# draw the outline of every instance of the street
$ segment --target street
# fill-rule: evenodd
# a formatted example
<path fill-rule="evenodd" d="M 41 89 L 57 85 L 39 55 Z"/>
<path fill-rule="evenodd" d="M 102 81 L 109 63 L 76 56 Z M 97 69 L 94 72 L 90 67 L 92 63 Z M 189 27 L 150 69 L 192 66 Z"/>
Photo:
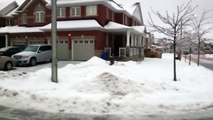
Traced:
<path fill-rule="evenodd" d="M 201 55 L 200 58 L 200 65 L 205 67 L 211 70 L 213 70 L 213 58 L 205 58 L 204 55 Z M 191 60 L 192 58 L 192 62 L 197 63 L 197 55 L 192 55 Z M 189 58 L 189 56 L 185 56 L 187 57 L 188 60 Z M 187 60 L 187 62 L 188 62 L 188 61 Z"/>
<path fill-rule="evenodd" d="M 51 113 L 40 111 L 29 109 L 31 110 L 23 110 L 11 108 L 3 107 L 5 106 L 0 106 L 0 120 L 212 120 L 213 118 L 213 110 L 207 110 L 195 112 L 186 113 L 176 114 L 172 114 L 168 115 L 164 114 L 160 115 L 127 115 L 129 114 L 121 115 L 101 114 L 94 114 L 96 115 L 88 114 L 81 114 L 69 113 L 71 114 L 65 113 Z"/>

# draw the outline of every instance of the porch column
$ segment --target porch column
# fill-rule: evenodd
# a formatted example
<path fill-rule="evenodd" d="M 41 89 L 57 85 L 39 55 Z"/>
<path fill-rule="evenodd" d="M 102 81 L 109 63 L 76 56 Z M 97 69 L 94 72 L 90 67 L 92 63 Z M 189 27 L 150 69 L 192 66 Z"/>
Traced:
<path fill-rule="evenodd" d="M 129 47 L 130 45 L 130 32 L 131 34 L 130 30 L 128 31 L 127 32 L 127 38 L 126 47 Z"/>
<path fill-rule="evenodd" d="M 5 47 L 8 47 L 8 34 L 5 34 Z"/>
<path fill-rule="evenodd" d="M 109 36 L 107 32 L 106 37 L 106 46 L 108 49 L 109 45 Z"/>

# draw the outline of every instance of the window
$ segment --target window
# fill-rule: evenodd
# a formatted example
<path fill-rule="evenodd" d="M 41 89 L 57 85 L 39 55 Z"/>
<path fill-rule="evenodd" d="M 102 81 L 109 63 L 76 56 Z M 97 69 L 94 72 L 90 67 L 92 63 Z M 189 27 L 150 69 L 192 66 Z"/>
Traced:
<path fill-rule="evenodd" d="M 35 22 L 44 22 L 45 20 L 45 11 L 44 7 L 40 4 L 39 3 L 36 7 L 34 12 L 35 16 Z"/>
<path fill-rule="evenodd" d="M 112 21 L 116 21 L 114 19 L 114 12 L 112 12 Z"/>
<path fill-rule="evenodd" d="M 26 13 L 23 13 L 21 16 L 21 24 L 26 24 L 27 22 L 26 16 L 27 17 Z"/>
<path fill-rule="evenodd" d="M 58 18 L 62 18 L 65 17 L 66 13 L 66 12 L 65 8 L 57 8 L 57 16 Z"/>
<path fill-rule="evenodd" d="M 123 15 L 123 24 L 127 25 L 128 23 L 128 17 L 125 15 Z"/>
<path fill-rule="evenodd" d="M 106 8 L 106 17 L 109 18 L 109 10 L 110 9 Z"/>
<path fill-rule="evenodd" d="M 97 15 L 97 6 L 93 5 L 94 6 L 86 6 L 86 16 L 93 16 Z"/>
<path fill-rule="evenodd" d="M 71 7 L 71 12 L 70 12 L 72 17 L 82 16 L 81 15 L 81 8 L 79 7 Z"/>
<path fill-rule="evenodd" d="M 6 26 L 11 26 L 11 20 L 12 19 L 8 18 L 6 20 Z"/>
<path fill-rule="evenodd" d="M 129 17 L 125 16 L 125 24 L 128 25 L 128 18 Z"/>

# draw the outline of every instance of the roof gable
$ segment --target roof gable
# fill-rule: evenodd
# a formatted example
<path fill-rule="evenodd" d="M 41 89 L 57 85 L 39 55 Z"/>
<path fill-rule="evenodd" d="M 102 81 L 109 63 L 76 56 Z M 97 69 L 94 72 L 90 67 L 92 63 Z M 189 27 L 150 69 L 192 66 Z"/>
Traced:
<path fill-rule="evenodd" d="M 36 1 L 34 0 L 25 0 L 23 4 L 21 4 L 21 6 L 16 10 L 19 12 L 21 12 L 28 8 L 31 4 L 34 4 L 32 3 Z M 40 0 L 46 4 L 49 3 L 45 0 Z M 37 1 L 39 0 L 35 0 Z"/>
<path fill-rule="evenodd" d="M 135 3 L 136 8 L 135 9 L 133 13 L 134 17 L 139 20 L 142 24 L 144 24 L 143 21 L 142 12 L 140 3 Z"/>

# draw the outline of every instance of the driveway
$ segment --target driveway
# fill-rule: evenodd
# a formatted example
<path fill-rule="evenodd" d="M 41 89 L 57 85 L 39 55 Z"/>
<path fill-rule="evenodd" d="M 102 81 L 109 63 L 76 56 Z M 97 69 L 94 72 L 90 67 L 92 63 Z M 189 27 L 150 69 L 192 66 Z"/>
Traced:
<path fill-rule="evenodd" d="M 51 67 L 51 63 L 39 63 L 35 66 L 21 66 L 14 68 L 17 70 L 23 72 L 33 72 L 39 70 L 43 68 L 50 68 Z M 61 68 L 67 65 L 68 64 L 78 64 L 82 62 L 78 61 L 58 61 L 58 68 Z"/>

